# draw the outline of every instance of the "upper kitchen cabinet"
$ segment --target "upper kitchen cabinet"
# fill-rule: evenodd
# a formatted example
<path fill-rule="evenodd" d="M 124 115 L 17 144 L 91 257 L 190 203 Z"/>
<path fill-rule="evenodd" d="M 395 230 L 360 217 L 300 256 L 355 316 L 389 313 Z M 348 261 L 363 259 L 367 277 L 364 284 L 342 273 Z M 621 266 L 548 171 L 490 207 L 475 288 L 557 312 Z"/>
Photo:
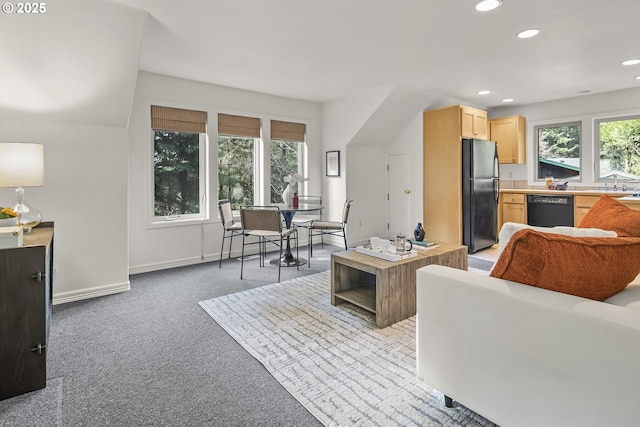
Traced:
<path fill-rule="evenodd" d="M 487 112 L 473 108 L 464 106 L 460 106 L 461 126 L 461 136 L 464 138 L 488 139 L 488 127 Z"/>
<path fill-rule="evenodd" d="M 497 143 L 499 162 L 502 164 L 524 164 L 526 161 L 526 138 L 525 134 L 526 122 L 524 117 L 520 116 L 510 116 L 507 117 L 489 120 L 489 139 Z"/>

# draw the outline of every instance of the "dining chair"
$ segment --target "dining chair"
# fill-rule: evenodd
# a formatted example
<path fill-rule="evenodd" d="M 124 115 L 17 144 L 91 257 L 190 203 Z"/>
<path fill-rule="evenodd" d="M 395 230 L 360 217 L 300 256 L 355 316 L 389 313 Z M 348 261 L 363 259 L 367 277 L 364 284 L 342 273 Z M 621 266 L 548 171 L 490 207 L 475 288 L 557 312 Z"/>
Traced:
<path fill-rule="evenodd" d="M 298 253 L 298 233 L 296 228 L 283 229 L 280 209 L 276 206 L 250 206 L 241 209 L 240 211 L 243 239 L 241 265 L 241 280 L 243 277 L 243 270 L 245 246 L 258 244 L 259 248 L 259 263 L 260 267 L 264 266 L 264 259 L 266 256 L 266 247 L 267 243 L 274 244 L 279 247 L 279 253 L 278 260 L 282 258 L 283 252 L 283 245 L 291 239 L 295 240 L 296 250 L 296 258 L 299 258 Z M 281 271 L 281 262 L 278 261 L 278 281 L 280 283 Z M 257 241 L 247 242 L 247 237 L 257 237 Z M 295 266 L 299 271 L 299 265 Z"/>
<path fill-rule="evenodd" d="M 318 235 L 322 236 L 327 235 L 341 235 L 344 240 L 345 250 L 348 249 L 347 243 L 346 228 L 351 205 L 353 201 L 352 199 L 347 199 L 344 204 L 341 221 L 312 221 L 312 222 L 309 228 L 308 245 L 308 255 L 309 259 L 308 263 L 309 267 L 311 263 L 311 258 L 313 255 L 313 237 Z"/>
<path fill-rule="evenodd" d="M 293 225 L 297 227 L 308 228 L 313 220 L 321 220 L 322 216 L 322 196 L 304 195 L 299 195 L 299 203 L 311 206 L 318 206 L 319 208 L 317 211 L 305 213 L 298 213 L 293 219 Z"/>
<path fill-rule="evenodd" d="M 238 236 L 242 234 L 242 229 L 241 224 L 234 221 L 232 209 L 229 200 L 223 199 L 218 201 L 219 212 L 223 229 L 223 235 L 219 264 L 219 268 L 221 267 L 224 248 L 224 243 L 226 239 L 230 239 L 229 248 L 229 253 L 228 258 L 231 258 L 232 241 L 234 236 Z"/>

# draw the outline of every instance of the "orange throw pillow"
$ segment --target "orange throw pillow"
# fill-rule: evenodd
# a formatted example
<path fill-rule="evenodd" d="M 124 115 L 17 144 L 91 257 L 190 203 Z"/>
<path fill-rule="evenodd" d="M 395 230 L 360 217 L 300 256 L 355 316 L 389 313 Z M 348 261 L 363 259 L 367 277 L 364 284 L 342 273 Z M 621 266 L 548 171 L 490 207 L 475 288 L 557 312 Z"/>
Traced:
<path fill-rule="evenodd" d="M 600 199 L 593 205 L 578 225 L 579 228 L 596 228 L 614 231 L 620 236 L 627 236 L 640 237 L 640 210 L 635 210 L 625 206 L 613 198 L 607 195 L 602 195 Z"/>
<path fill-rule="evenodd" d="M 503 251 L 490 274 L 494 277 L 595 300 L 602 301 L 623 290 L 640 272 L 640 238 L 624 237 L 577 237 L 548 233 L 542 233 L 528 228 L 515 233 Z"/>

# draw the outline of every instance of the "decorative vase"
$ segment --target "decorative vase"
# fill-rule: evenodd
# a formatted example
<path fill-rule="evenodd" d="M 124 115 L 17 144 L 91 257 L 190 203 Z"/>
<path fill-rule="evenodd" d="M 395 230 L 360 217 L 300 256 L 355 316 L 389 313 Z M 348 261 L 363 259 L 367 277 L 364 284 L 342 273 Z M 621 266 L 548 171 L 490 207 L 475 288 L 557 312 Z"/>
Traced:
<path fill-rule="evenodd" d="M 292 203 L 293 193 L 294 193 L 293 188 L 292 188 L 290 183 L 288 183 L 282 195 L 283 201 L 286 207 L 291 207 Z"/>
<path fill-rule="evenodd" d="M 297 192 L 295 192 L 293 193 L 292 204 L 293 208 L 298 208 L 299 206 L 299 200 Z"/>
<path fill-rule="evenodd" d="M 414 236 L 416 241 L 423 241 L 425 236 L 425 231 L 421 223 L 418 223 L 415 229 L 414 230 Z"/>

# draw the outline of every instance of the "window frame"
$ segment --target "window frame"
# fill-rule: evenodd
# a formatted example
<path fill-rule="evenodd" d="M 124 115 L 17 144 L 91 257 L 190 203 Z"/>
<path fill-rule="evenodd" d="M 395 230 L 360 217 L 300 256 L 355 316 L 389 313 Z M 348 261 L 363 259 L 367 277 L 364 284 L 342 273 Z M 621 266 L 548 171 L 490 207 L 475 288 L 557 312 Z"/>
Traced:
<path fill-rule="evenodd" d="M 600 127 L 601 123 L 621 121 L 632 120 L 640 120 L 640 113 L 636 112 L 622 115 L 610 115 L 593 118 L 593 138 L 594 160 L 594 173 L 593 182 L 606 184 L 612 181 L 601 177 L 601 150 Z M 617 182 L 635 182 L 638 180 L 633 178 L 618 177 Z"/>
<path fill-rule="evenodd" d="M 260 198 L 260 192 L 259 188 L 260 184 L 258 177 L 260 176 L 262 168 L 260 164 L 260 159 L 263 157 L 262 138 L 222 134 L 216 133 L 217 136 L 216 141 L 216 183 L 217 183 L 214 197 L 218 200 L 221 200 L 220 194 L 218 194 L 220 178 L 220 170 L 218 167 L 219 159 L 217 156 L 221 137 L 235 138 L 240 139 L 253 140 L 253 148 L 252 152 L 253 164 L 253 204 L 257 205 L 261 205 Z M 233 212 L 238 212 L 238 210 L 234 208 Z"/>
<path fill-rule="evenodd" d="M 307 141 L 292 141 L 281 139 L 269 139 L 269 176 L 265 178 L 265 183 L 269 190 L 269 194 L 264 196 L 270 199 L 271 193 L 272 176 L 271 171 L 271 146 L 274 142 L 297 143 L 299 148 L 297 154 L 298 160 L 297 158 L 298 171 L 290 171 L 290 173 L 298 173 L 304 177 L 308 177 L 306 173 L 307 169 Z M 302 195 L 306 194 L 308 180 L 297 184 L 298 194 Z M 281 203 L 281 200 L 276 202 L 268 202 L 271 203 Z"/>
<path fill-rule="evenodd" d="M 147 215 L 146 228 L 151 229 L 199 224 L 210 222 L 220 222 L 220 217 L 217 207 L 219 174 L 217 146 L 219 137 L 217 119 L 219 114 L 236 115 L 261 119 L 261 137 L 254 137 L 254 204 L 270 204 L 271 160 L 271 152 L 270 125 L 272 120 L 276 120 L 301 124 L 308 130 L 310 125 L 308 120 L 304 120 L 287 117 L 250 113 L 220 109 L 212 110 L 194 106 L 187 106 L 171 107 L 167 108 L 190 109 L 204 111 L 208 115 L 205 133 L 200 132 L 199 167 L 200 193 L 200 212 L 196 214 L 190 214 L 171 216 L 155 216 L 155 168 L 153 163 L 155 147 L 154 139 L 155 131 L 152 126 L 150 116 L 148 122 L 147 169 L 146 191 Z M 298 161 L 298 172 L 307 178 L 309 156 L 308 142 L 305 135 L 305 141 L 295 141 L 301 144 Z M 307 191 L 307 181 L 300 185 L 301 195 Z M 146 105 L 149 110 L 154 106 L 163 106 L 159 103 L 150 102 Z M 214 141 L 216 145 L 214 150 L 213 145 Z"/>
<path fill-rule="evenodd" d="M 150 156 L 151 160 L 149 202 L 150 209 L 149 213 L 151 226 L 166 226 L 174 223 L 197 222 L 208 219 L 210 210 L 209 208 L 208 197 L 209 192 L 208 187 L 208 175 L 209 165 L 208 146 L 209 146 L 207 133 L 198 132 L 199 136 L 199 201 L 199 213 L 159 216 L 155 215 L 155 168 L 153 164 L 153 159 L 155 151 L 155 130 L 150 128 Z"/>
<path fill-rule="evenodd" d="M 532 125 L 533 139 L 533 165 L 532 176 L 535 183 L 545 182 L 546 177 L 539 177 L 538 174 L 540 167 L 539 159 L 540 159 L 539 153 L 540 149 L 539 142 L 539 129 L 544 128 L 554 128 L 566 126 L 578 126 L 579 140 L 578 144 L 579 148 L 579 175 L 574 178 L 561 178 L 572 183 L 580 183 L 584 182 L 585 173 L 584 166 L 584 129 L 583 120 L 579 119 L 575 119 L 573 120 L 563 120 L 556 122 L 543 122 L 537 123 Z"/>

